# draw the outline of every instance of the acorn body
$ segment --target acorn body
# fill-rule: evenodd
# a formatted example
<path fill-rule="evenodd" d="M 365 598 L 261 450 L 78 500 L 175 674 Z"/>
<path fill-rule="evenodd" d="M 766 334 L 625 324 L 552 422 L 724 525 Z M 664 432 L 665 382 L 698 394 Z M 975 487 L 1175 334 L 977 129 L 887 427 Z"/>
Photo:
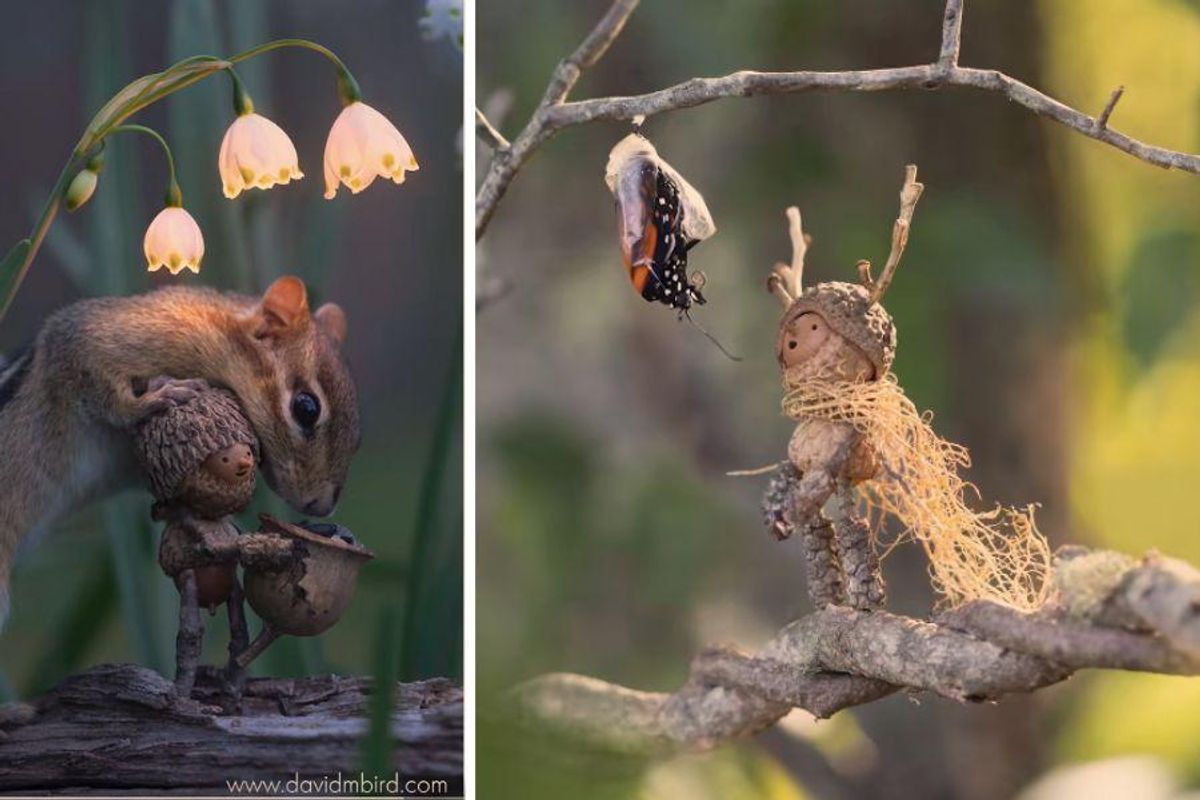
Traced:
<path fill-rule="evenodd" d="M 165 574 L 179 586 L 181 573 L 189 569 L 194 571 L 197 587 L 198 604 L 212 612 L 230 597 L 235 579 L 239 532 L 232 523 L 224 519 L 214 520 L 189 519 L 174 521 L 167 525 L 160 540 L 158 560 Z"/>
<path fill-rule="evenodd" d="M 247 601 L 259 616 L 277 632 L 297 636 L 313 636 L 322 633 L 338 621 L 354 595 L 358 572 L 362 566 L 373 558 L 373 554 L 359 545 L 334 536 L 324 536 L 299 526 L 287 524 L 263 514 L 263 533 L 277 535 L 292 540 L 296 556 L 286 566 L 276 569 L 246 568 L 245 573 L 245 592 Z"/>
<path fill-rule="evenodd" d="M 234 581 L 236 576 L 236 566 L 231 563 L 208 565 L 196 568 L 194 573 L 197 587 L 197 602 L 199 606 L 207 609 L 211 614 L 215 614 L 216 608 L 228 601 L 232 593 Z"/>
<path fill-rule="evenodd" d="M 788 445 L 788 459 L 801 474 L 814 470 L 834 470 L 832 477 L 852 483 L 856 483 L 876 477 L 879 469 L 879 463 L 874 450 L 866 439 L 848 423 L 810 417 L 798 421 Z"/>

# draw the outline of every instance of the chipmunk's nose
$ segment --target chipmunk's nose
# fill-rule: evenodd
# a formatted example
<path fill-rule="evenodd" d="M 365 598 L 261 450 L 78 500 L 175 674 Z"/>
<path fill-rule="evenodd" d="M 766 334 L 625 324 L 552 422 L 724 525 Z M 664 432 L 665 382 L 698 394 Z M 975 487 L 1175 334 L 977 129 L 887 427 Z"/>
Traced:
<path fill-rule="evenodd" d="M 327 487 L 320 496 L 307 503 L 304 507 L 305 513 L 320 517 L 330 516 L 335 509 L 341 493 L 341 484 L 335 484 Z"/>

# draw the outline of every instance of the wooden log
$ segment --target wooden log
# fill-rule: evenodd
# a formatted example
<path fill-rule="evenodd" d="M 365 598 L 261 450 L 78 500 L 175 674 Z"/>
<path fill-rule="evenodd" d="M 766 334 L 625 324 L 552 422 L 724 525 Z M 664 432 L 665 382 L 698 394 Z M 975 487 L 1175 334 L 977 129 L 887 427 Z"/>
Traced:
<path fill-rule="evenodd" d="M 204 667 L 197 676 L 195 699 L 180 698 L 171 682 L 150 669 L 133 665 L 101 665 L 70 677 L 32 703 L 0 706 L 0 792 L 29 791 L 112 792 L 116 790 L 224 794 L 231 790 L 226 781 L 251 780 L 281 781 L 272 795 L 287 791 L 283 784 L 297 778 L 360 778 L 362 740 L 367 730 L 366 709 L 373 686 L 370 678 L 328 676 L 288 679 L 260 678 L 247 680 L 241 715 L 226 715 L 219 706 L 219 673 Z M 463 696 L 461 687 L 444 678 L 397 685 L 391 730 L 395 741 L 393 765 L 402 783 L 408 779 L 445 780 L 436 787 L 438 796 L 461 795 L 463 783 Z"/>

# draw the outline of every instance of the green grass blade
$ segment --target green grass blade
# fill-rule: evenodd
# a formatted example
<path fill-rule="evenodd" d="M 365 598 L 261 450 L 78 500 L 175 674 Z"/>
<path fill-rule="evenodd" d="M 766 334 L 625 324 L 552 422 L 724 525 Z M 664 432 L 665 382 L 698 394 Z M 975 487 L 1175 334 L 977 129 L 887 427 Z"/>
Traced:
<path fill-rule="evenodd" d="M 103 508 L 103 527 L 110 543 L 112 559 L 125 629 L 140 663 L 165 674 L 170 660 L 166 644 L 167 636 L 156 612 L 158 604 L 152 601 L 156 595 L 154 581 L 158 579 L 159 573 L 152 542 L 147 535 L 148 531 L 135 505 L 137 498 L 122 497 L 108 501 Z"/>
<path fill-rule="evenodd" d="M 456 450 L 456 437 L 461 426 L 462 376 L 462 333 L 460 327 L 445 383 L 419 497 L 409 568 L 410 578 L 405 606 L 403 637 L 402 677 L 406 680 L 437 675 L 461 675 L 461 662 L 452 653 L 461 649 L 461 527 L 441 538 L 438 522 L 447 498 L 448 463 Z M 446 646 L 447 632 L 457 631 L 458 648 Z M 432 642 L 438 646 L 423 647 Z M 459 504 L 457 496 L 451 503 Z"/>
<path fill-rule="evenodd" d="M 108 621 L 116 611 L 118 597 L 113 561 L 106 561 L 89 575 L 87 582 L 78 592 L 71 606 L 64 615 L 55 621 L 52 638 L 41 654 L 37 657 L 26 696 L 40 695 L 79 667 L 88 652 L 106 629 Z"/>
<path fill-rule="evenodd" d="M 87 216 L 89 242 L 95 267 L 84 289 L 88 294 L 121 294 L 140 289 L 146 282 L 139 238 L 150 220 L 143 212 L 139 196 L 139 142 L 116 137 L 106 147 L 108 168 L 104 172 L 96 194 L 89 204 Z M 93 107 L 109 96 L 131 70 L 129 55 L 132 50 L 129 39 L 130 16 L 126 2 L 117 2 L 106 8 L 103 4 L 88 5 L 84 28 L 91 33 L 85 38 L 82 81 L 85 88 L 85 105 Z"/>
<path fill-rule="evenodd" d="M 30 250 L 32 244 L 30 239 L 23 239 L 13 246 L 0 262 L 0 297 L 7 298 L 14 289 Z"/>
<path fill-rule="evenodd" d="M 374 689 L 369 702 L 369 725 L 368 732 L 362 743 L 362 772 L 368 776 L 380 776 L 393 772 L 392 755 L 394 744 L 391 729 L 391 718 L 394 705 L 395 686 L 399 669 L 399 644 L 397 634 L 397 611 L 394 604 L 388 603 L 380 611 L 374 645 Z"/>

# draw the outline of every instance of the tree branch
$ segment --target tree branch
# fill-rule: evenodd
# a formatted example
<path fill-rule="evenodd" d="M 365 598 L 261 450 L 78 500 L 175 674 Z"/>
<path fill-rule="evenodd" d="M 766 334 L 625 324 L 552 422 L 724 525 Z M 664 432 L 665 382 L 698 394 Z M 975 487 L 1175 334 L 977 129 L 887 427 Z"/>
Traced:
<path fill-rule="evenodd" d="M 1188 565 L 1152 553 L 1139 561 L 1113 553 L 1070 548 L 1060 552 L 1054 577 L 1055 602 L 1039 613 L 1027 614 L 986 601 L 973 601 L 929 623 L 882 611 L 863 612 L 843 607 L 827 607 L 789 624 L 752 657 L 728 648 L 708 648 L 693 660 L 687 682 L 673 694 L 639 692 L 578 675 L 556 674 L 536 678 L 513 690 L 519 720 L 592 746 L 631 755 L 706 749 L 771 726 L 795 706 L 823 719 L 845 708 L 874 701 L 898 691 L 926 691 L 958 701 L 994 701 L 1013 693 L 1028 693 L 1063 680 L 1081 668 L 1104 668 L 1186 675 L 1200 675 L 1200 656 L 1193 637 L 1200 623 L 1200 573 Z"/>
<path fill-rule="evenodd" d="M 1142 142 L 1108 127 L 1108 119 L 1121 93 L 1115 93 L 1099 117 L 1088 116 L 997 70 L 960 67 L 958 61 L 961 40 L 962 0 L 948 0 L 944 14 L 941 45 L 938 58 L 934 63 L 896 68 L 831 72 L 815 71 L 773 72 L 740 71 L 717 78 L 694 78 L 660 90 L 637 96 L 599 98 L 568 103 L 567 96 L 585 69 L 594 65 L 613 42 L 637 4 L 637 0 L 617 0 L 573 55 L 559 64 L 540 104 L 509 150 L 494 155 L 476 197 L 476 239 L 481 238 L 506 190 L 535 151 L 562 129 L 599 120 L 625 120 L 697 106 L 724 98 L 817 91 L 860 92 L 937 89 L 947 86 L 997 93 L 1036 114 L 1153 165 L 1200 174 L 1200 155 L 1175 151 Z"/>
<path fill-rule="evenodd" d="M 562 104 L 585 70 L 597 63 L 620 33 L 629 17 L 637 7 L 639 0 L 614 0 L 608 11 L 574 52 L 557 66 L 540 103 L 533 115 L 509 148 L 494 154 L 483 181 L 477 190 L 476 209 L 476 239 L 481 237 L 495 209 L 518 172 L 537 148 L 554 134 L 555 128 L 550 127 L 547 118 L 547 111 Z"/>

